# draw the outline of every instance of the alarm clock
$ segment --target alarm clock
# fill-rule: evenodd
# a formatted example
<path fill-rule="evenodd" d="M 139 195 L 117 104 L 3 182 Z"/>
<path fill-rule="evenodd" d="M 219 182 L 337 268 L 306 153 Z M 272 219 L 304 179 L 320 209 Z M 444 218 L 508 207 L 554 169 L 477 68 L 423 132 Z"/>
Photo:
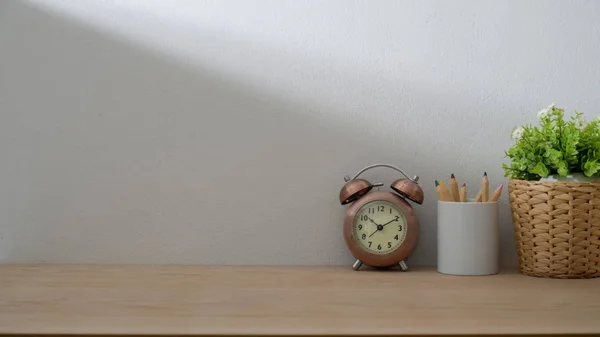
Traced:
<path fill-rule="evenodd" d="M 387 164 L 375 164 L 363 168 L 351 178 L 348 176 L 344 177 L 345 183 L 339 194 L 339 200 L 342 205 L 350 204 L 345 215 L 343 225 L 343 232 L 346 245 L 356 260 L 352 266 L 357 272 L 363 264 L 378 268 L 388 268 L 399 265 L 401 271 L 408 271 L 406 260 L 412 253 L 416 247 L 419 235 L 419 227 L 418 220 L 412 207 L 406 199 L 418 204 L 422 204 L 424 200 L 424 192 L 418 184 L 418 176 L 408 177 L 400 168 Z M 377 167 L 386 167 L 397 171 L 405 177 L 397 179 L 389 187 L 394 191 L 372 191 L 374 187 L 384 186 L 382 182 L 373 184 L 366 180 L 357 178 L 364 172 Z"/>

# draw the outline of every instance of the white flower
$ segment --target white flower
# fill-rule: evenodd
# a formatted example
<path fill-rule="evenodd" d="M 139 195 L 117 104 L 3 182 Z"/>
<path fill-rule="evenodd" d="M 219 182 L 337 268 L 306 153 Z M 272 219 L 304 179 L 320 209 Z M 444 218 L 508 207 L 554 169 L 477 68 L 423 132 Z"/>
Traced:
<path fill-rule="evenodd" d="M 583 118 L 581 114 L 578 114 L 574 120 L 573 121 L 577 129 L 582 130 L 586 127 L 587 123 L 585 119 Z"/>
<path fill-rule="evenodd" d="M 586 121 L 580 118 L 578 119 L 576 119 L 575 122 L 576 127 L 580 130 L 583 130 L 586 126 L 587 125 Z"/>
<path fill-rule="evenodd" d="M 547 117 L 549 113 L 548 109 L 544 109 L 540 110 L 537 114 L 538 119 L 542 119 Z"/>
<path fill-rule="evenodd" d="M 523 137 L 524 131 L 525 131 L 524 128 L 519 126 L 520 127 L 515 128 L 512 133 L 511 135 L 512 139 L 519 140 Z"/>
<path fill-rule="evenodd" d="M 551 110 L 555 107 L 555 103 L 553 102 L 552 104 L 548 106 L 547 110 Z"/>

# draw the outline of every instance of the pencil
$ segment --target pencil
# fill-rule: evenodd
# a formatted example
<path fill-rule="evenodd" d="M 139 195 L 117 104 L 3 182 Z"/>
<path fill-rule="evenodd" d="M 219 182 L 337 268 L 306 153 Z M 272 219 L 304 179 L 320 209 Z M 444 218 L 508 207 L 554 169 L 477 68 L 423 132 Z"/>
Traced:
<path fill-rule="evenodd" d="M 484 175 L 482 179 L 482 202 L 488 202 L 489 198 L 489 183 L 488 179 L 487 172 L 484 172 Z"/>
<path fill-rule="evenodd" d="M 491 202 L 497 201 L 499 198 L 502 192 L 503 184 L 501 184 L 492 194 L 489 200 Z"/>
<path fill-rule="evenodd" d="M 447 188 L 443 180 L 439 184 L 438 188 L 440 189 L 440 193 L 441 193 L 443 197 L 443 201 L 453 201 L 451 194 Z"/>
<path fill-rule="evenodd" d="M 446 200 L 446 196 L 444 193 L 440 184 L 437 180 L 435 180 L 436 190 L 438 197 L 440 201 L 448 201 Z"/>
<path fill-rule="evenodd" d="M 480 190 L 474 199 L 475 202 L 481 202 L 482 200 L 482 191 Z"/>
<path fill-rule="evenodd" d="M 435 179 L 436 192 L 438 196 L 438 199 L 443 201 L 443 197 L 444 198 L 439 187 L 439 182 L 436 180 Z"/>
<path fill-rule="evenodd" d="M 466 202 L 466 197 L 467 193 L 466 189 L 466 185 L 464 182 L 463 185 L 461 187 L 459 194 L 459 201 L 462 202 Z"/>
<path fill-rule="evenodd" d="M 453 199 L 455 202 L 459 202 L 460 200 L 459 192 L 458 183 L 456 179 L 454 174 L 452 172 L 450 182 L 450 186 L 452 194 Z"/>

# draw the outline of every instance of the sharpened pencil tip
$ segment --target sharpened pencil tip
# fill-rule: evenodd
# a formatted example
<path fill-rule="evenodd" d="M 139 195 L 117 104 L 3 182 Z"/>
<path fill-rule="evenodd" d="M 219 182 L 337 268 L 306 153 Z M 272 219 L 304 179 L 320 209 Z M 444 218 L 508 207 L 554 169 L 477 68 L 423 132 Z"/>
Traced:
<path fill-rule="evenodd" d="M 484 172 L 484 176 L 487 176 L 487 172 Z"/>
<path fill-rule="evenodd" d="M 436 179 L 435 181 L 435 185 L 436 187 L 440 184 L 439 183 Z"/>
<path fill-rule="evenodd" d="M 466 183 L 464 183 L 463 182 L 462 187 L 466 187 Z"/>
<path fill-rule="evenodd" d="M 451 177 L 453 180 L 455 177 L 455 176 L 452 172 Z"/>

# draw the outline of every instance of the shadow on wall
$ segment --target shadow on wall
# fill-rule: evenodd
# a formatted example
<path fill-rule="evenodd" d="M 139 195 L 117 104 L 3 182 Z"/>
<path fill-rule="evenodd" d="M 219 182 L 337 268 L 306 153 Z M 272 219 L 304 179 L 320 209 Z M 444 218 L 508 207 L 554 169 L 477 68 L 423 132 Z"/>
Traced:
<path fill-rule="evenodd" d="M 10 24 L 20 34 L 0 33 L 0 38 L 10 43 L 0 62 L 0 94 L 6 108 L 1 117 L 2 153 L 8 164 L 2 169 L 3 194 L 1 259 L 12 262 L 162 263 L 185 264 L 349 264 L 352 259 L 343 242 L 341 221 L 345 210 L 336 199 L 344 177 L 373 162 L 387 162 L 399 165 L 410 174 L 419 174 L 426 194 L 426 204 L 415 207 L 422 226 L 420 245 L 411 260 L 412 264 L 435 264 L 435 191 L 428 183 L 437 177 L 427 175 L 438 160 L 437 153 L 451 152 L 453 143 L 427 143 L 400 118 L 394 139 L 383 137 L 368 124 L 322 118 L 329 106 L 287 100 L 284 96 L 226 80 L 215 69 L 187 66 L 163 55 L 24 5 L 12 3 Z M 512 229 L 503 228 L 503 247 L 512 263 Z M 364 177 L 389 183 L 398 175 L 385 171 L 372 172 Z M 361 118 L 375 118 L 377 111 L 371 111 Z M 432 100 L 430 92 L 417 100 Z"/>

